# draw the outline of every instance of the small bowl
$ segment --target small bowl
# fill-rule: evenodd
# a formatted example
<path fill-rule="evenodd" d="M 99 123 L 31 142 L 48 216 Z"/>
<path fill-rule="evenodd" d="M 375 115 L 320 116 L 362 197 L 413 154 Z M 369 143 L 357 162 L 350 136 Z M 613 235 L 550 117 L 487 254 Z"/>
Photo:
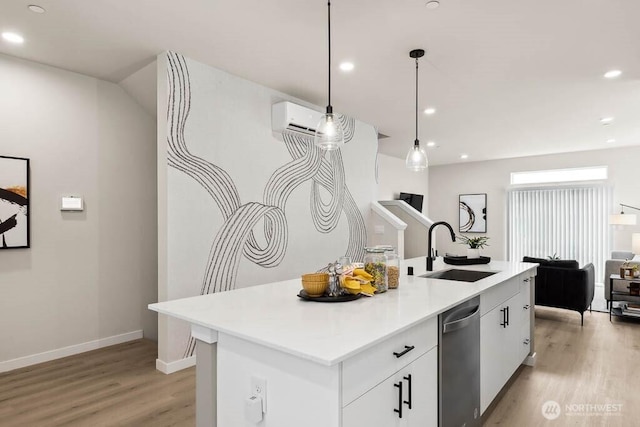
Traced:
<path fill-rule="evenodd" d="M 306 292 L 308 296 L 313 297 L 318 297 L 323 295 L 327 289 L 329 284 L 329 275 L 325 273 L 315 273 L 313 274 L 308 274 L 302 275 L 302 287 Z"/>
<path fill-rule="evenodd" d="M 307 274 L 303 274 L 300 278 L 304 281 L 311 282 L 327 282 L 328 284 L 329 278 L 329 274 L 327 273 L 311 273 Z"/>

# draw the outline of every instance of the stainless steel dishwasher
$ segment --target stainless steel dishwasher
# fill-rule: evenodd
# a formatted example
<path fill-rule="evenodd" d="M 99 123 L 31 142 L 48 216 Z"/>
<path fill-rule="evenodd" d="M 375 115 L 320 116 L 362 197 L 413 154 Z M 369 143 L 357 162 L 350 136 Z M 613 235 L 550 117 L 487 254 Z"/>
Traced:
<path fill-rule="evenodd" d="M 439 413 L 439 427 L 481 427 L 480 406 L 480 297 L 475 297 L 439 315 L 439 364 L 438 377 L 439 391 L 438 395 Z"/>

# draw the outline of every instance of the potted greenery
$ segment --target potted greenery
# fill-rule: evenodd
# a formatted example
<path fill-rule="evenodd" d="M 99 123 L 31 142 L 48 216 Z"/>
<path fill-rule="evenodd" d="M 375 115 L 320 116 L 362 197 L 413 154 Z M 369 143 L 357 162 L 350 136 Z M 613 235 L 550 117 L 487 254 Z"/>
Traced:
<path fill-rule="evenodd" d="M 458 236 L 457 239 L 462 243 L 468 245 L 467 254 L 467 258 L 471 259 L 476 258 L 480 258 L 480 254 L 479 250 L 489 245 L 488 244 L 489 237 L 487 236 L 472 237 L 472 238 L 465 236 Z"/>

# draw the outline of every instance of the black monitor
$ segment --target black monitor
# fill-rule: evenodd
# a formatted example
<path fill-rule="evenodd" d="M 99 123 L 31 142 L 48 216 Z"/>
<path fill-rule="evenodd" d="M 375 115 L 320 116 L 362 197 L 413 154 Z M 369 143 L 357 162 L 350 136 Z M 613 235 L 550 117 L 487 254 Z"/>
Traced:
<path fill-rule="evenodd" d="M 399 198 L 399 199 L 404 201 L 415 209 L 419 212 L 422 212 L 423 200 L 423 195 L 409 193 L 405 193 L 401 192 Z"/>

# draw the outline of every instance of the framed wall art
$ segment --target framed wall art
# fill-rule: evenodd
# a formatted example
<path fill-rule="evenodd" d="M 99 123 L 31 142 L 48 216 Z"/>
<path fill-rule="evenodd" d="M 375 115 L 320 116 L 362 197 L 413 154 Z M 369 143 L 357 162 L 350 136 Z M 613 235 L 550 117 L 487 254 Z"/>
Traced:
<path fill-rule="evenodd" d="M 459 231 L 467 233 L 487 233 L 487 196 L 485 192 L 481 194 L 463 194 L 459 195 Z"/>
<path fill-rule="evenodd" d="M 29 208 L 29 159 L 4 156 L 0 156 L 0 249 L 30 248 Z"/>

